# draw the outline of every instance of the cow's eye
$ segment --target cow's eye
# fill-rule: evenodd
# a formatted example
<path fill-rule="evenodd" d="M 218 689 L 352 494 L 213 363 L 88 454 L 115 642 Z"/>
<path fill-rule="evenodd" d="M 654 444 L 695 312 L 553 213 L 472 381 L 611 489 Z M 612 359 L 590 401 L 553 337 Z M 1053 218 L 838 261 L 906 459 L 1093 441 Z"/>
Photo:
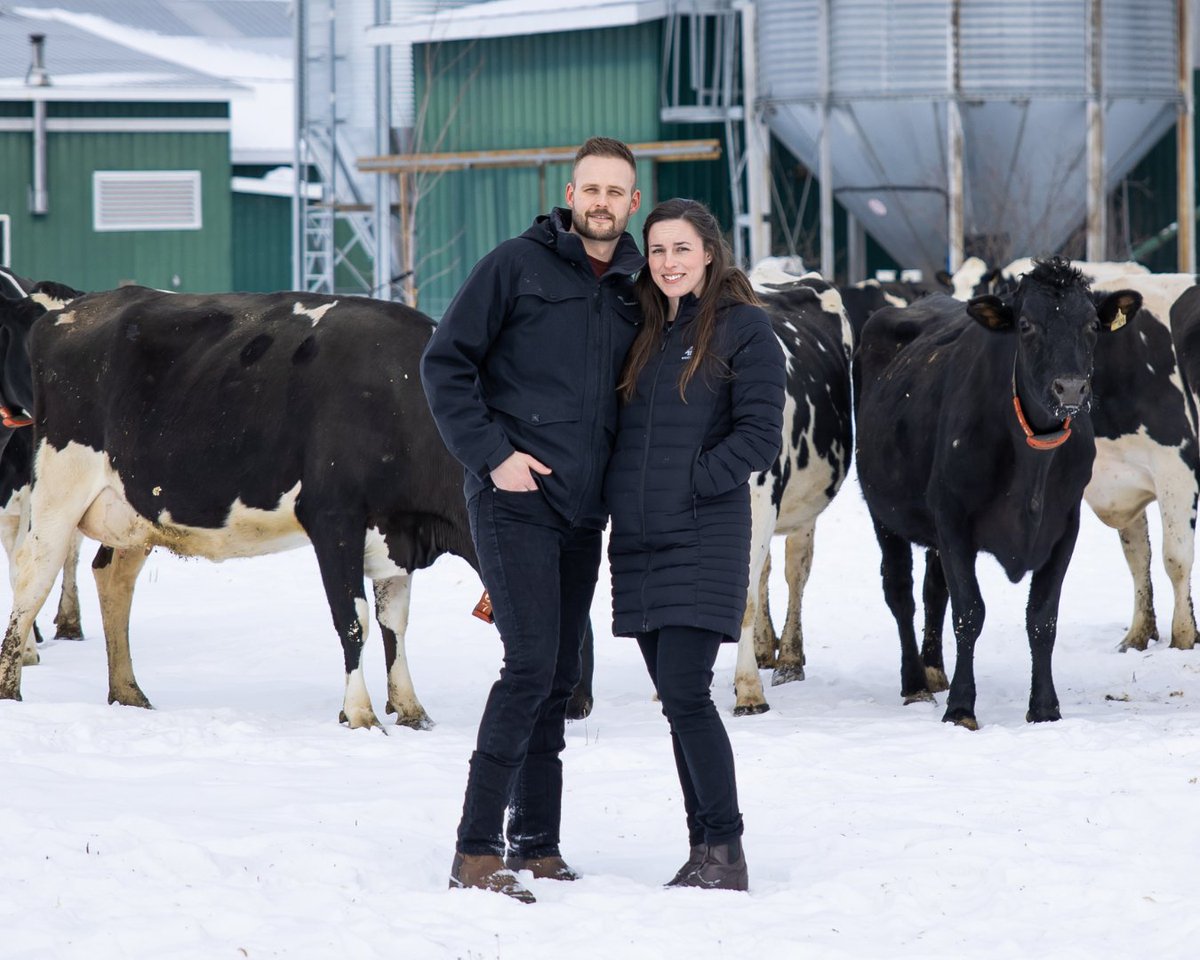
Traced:
<path fill-rule="evenodd" d="M 1018 326 L 1019 331 L 1023 334 L 1029 334 L 1033 329 L 1033 323 L 1025 316 L 1023 315 L 1019 317 Z"/>

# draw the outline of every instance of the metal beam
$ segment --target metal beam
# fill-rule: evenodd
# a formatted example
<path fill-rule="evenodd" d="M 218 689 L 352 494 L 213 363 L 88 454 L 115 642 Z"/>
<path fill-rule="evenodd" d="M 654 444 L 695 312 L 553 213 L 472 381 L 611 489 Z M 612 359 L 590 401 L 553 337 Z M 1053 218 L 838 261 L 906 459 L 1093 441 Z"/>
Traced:
<path fill-rule="evenodd" d="M 358 171 L 376 173 L 409 173 L 458 170 L 482 167 L 501 168 L 536 167 L 548 164 L 572 162 L 579 145 L 523 149 L 406 154 L 359 157 L 356 164 Z M 635 158 L 669 161 L 718 159 L 721 155 L 720 141 L 716 139 L 661 141 L 629 144 Z"/>

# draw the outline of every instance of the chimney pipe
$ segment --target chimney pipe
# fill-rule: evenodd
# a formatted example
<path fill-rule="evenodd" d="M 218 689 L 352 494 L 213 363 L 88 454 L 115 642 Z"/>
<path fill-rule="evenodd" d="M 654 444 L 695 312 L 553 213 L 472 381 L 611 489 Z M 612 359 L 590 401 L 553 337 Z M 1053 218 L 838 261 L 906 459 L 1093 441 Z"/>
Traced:
<path fill-rule="evenodd" d="M 46 100 L 36 96 L 33 100 L 33 134 L 32 183 L 30 191 L 30 212 L 35 215 L 48 214 L 47 167 L 47 141 Z M 44 34 L 34 33 L 29 36 L 32 48 L 31 64 L 26 77 L 26 85 L 32 87 L 47 87 L 52 83 L 44 64 Z"/>

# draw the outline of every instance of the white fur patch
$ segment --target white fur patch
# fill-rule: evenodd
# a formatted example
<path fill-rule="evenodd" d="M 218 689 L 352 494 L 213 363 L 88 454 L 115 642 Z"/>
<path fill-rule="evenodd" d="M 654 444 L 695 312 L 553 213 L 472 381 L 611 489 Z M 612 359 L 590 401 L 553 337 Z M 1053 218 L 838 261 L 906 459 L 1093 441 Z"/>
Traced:
<path fill-rule="evenodd" d="M 372 527 L 367 530 L 366 535 L 364 557 L 364 572 L 367 578 L 374 580 L 379 580 L 402 576 L 407 576 L 409 572 L 395 564 L 389 556 L 385 539 L 377 528 Z"/>
<path fill-rule="evenodd" d="M 76 322 L 77 318 L 74 311 L 68 311 L 59 314 L 54 323 L 55 326 L 72 324 Z"/>
<path fill-rule="evenodd" d="M 163 511 L 153 522 L 137 513 L 127 500 L 123 479 L 105 454 L 71 441 L 60 451 L 43 439 L 36 454 L 36 495 L 49 510 L 70 509 L 77 515 L 61 519 L 77 526 L 85 535 L 115 548 L 161 546 L 183 556 L 199 556 L 214 560 L 263 555 L 302 546 L 309 542 L 295 515 L 295 505 L 300 492 L 300 483 L 282 495 L 276 507 L 268 511 L 247 506 L 237 499 L 231 505 L 224 524 L 218 528 L 201 528 L 175 523 L 168 511 Z"/>
<path fill-rule="evenodd" d="M 306 308 L 299 302 L 294 303 L 293 315 L 303 315 L 311 318 L 312 324 L 315 327 L 328 311 L 338 304 L 339 301 L 335 300 L 333 302 L 316 307 L 310 308 Z"/>

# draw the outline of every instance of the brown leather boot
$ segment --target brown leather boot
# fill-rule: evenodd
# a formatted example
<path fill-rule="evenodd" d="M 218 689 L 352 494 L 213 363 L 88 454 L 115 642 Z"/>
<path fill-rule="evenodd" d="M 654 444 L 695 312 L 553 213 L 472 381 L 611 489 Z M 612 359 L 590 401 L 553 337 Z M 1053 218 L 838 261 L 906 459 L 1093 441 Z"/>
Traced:
<path fill-rule="evenodd" d="M 564 881 L 573 881 L 580 878 L 580 874 L 568 865 L 561 856 L 551 856 L 536 858 L 523 858 L 515 856 L 509 856 L 506 860 L 507 867 L 513 871 L 529 870 L 535 879 L 548 879 Z"/>
<path fill-rule="evenodd" d="M 699 866 L 679 881 L 676 887 L 689 887 L 743 891 L 748 891 L 748 869 L 740 839 L 736 839 L 728 843 L 716 845 L 705 845 L 703 859 Z"/>
<path fill-rule="evenodd" d="M 530 891 L 520 883 L 513 871 L 507 867 L 501 857 L 494 855 L 471 855 L 456 852 L 452 864 L 449 881 L 449 888 L 477 888 L 499 893 L 523 903 L 533 903 L 537 900 Z"/>
<path fill-rule="evenodd" d="M 680 886 L 685 878 L 700 866 L 703 861 L 706 848 L 704 844 L 698 844 L 690 847 L 690 852 L 687 860 L 671 880 L 666 883 L 665 887 L 673 887 Z"/>

